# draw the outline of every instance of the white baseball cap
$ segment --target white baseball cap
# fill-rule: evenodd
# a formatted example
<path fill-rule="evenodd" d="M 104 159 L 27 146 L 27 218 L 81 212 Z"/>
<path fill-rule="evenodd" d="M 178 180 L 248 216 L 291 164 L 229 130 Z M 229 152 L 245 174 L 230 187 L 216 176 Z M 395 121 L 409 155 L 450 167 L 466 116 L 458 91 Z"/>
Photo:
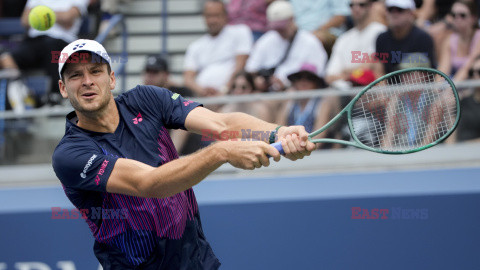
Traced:
<path fill-rule="evenodd" d="M 83 39 L 79 39 L 72 42 L 65 47 L 61 52 L 58 62 L 58 69 L 60 78 L 62 78 L 62 73 L 64 66 L 73 54 L 79 52 L 89 52 L 93 53 L 98 56 L 92 55 L 92 62 L 101 62 L 111 64 L 111 60 L 105 48 L 101 44 L 94 40 Z M 75 62 L 79 62 L 83 59 L 79 56 Z M 73 64 L 73 59 L 71 61 Z"/>
<path fill-rule="evenodd" d="M 386 0 L 385 4 L 387 8 L 390 7 L 397 7 L 403 9 L 415 10 L 416 8 L 414 0 Z"/>
<path fill-rule="evenodd" d="M 268 26 L 272 29 L 283 28 L 287 23 L 294 15 L 292 4 L 288 1 L 278 0 L 271 3 L 268 7 L 266 13 L 267 14 Z"/>

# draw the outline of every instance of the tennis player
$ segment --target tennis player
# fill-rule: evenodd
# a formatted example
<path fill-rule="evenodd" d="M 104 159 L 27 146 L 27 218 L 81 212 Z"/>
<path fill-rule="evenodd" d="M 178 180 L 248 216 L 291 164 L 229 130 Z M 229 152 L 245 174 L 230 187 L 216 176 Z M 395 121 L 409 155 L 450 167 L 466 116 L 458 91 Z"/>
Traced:
<path fill-rule="evenodd" d="M 269 155 L 277 162 L 280 158 L 280 153 L 266 142 L 281 140 L 287 159 L 296 160 L 310 154 L 315 147 L 307 138 L 307 133 L 302 126 L 279 127 L 242 113 L 220 114 L 211 111 L 166 89 L 150 86 L 138 86 L 114 99 L 111 91 L 115 88 L 115 77 L 110 65 L 110 58 L 102 45 L 92 40 L 76 40 L 63 49 L 59 61 L 59 88 L 63 97 L 68 98 L 74 109 L 66 118 L 66 133 L 53 153 L 53 168 L 71 202 L 82 212 L 95 238 L 94 253 L 105 270 L 114 269 L 217 269 L 220 265 L 203 233 L 196 201 L 192 187 L 226 162 L 243 169 L 254 169 L 269 165 Z M 206 129 L 214 132 L 248 130 L 252 132 L 229 132 L 237 137 L 249 133 L 255 136 L 266 130 L 270 135 L 262 141 L 245 140 L 241 139 L 217 142 L 191 155 L 179 158 L 166 129 L 180 129 L 200 133 Z"/>

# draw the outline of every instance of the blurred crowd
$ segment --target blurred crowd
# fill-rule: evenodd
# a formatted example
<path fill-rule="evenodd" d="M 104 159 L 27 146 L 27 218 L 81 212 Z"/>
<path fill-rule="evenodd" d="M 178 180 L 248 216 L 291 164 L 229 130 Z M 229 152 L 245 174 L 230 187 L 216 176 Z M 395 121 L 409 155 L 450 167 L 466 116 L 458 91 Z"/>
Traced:
<path fill-rule="evenodd" d="M 202 7 L 207 33 L 189 45 L 184 57 L 183 83 L 175 82 L 170 74 L 168 55 L 156 54 L 146 56 L 143 72 L 143 83 L 167 88 L 184 96 L 205 97 L 228 95 L 247 95 L 257 93 L 332 89 L 345 90 L 355 86 L 365 86 L 381 76 L 396 70 L 414 67 L 428 67 L 438 69 L 457 81 L 480 78 L 480 49 L 479 8 L 477 0 L 295 0 L 205 0 Z M 83 37 L 91 37 L 105 30 L 111 16 L 119 12 L 119 6 L 130 1 L 114 0 L 0 0 L 0 17 L 21 17 L 22 24 L 28 28 L 27 15 L 32 7 L 41 4 L 51 7 L 57 13 L 57 24 L 50 30 L 42 32 L 29 28 L 26 38 L 13 48 L 5 48 L 0 58 L 0 69 L 14 69 L 23 72 L 33 68 L 42 68 L 53 82 L 43 96 L 34 98 L 31 107 L 59 104 L 56 64 L 51 61 L 51 51 L 59 51 L 68 43 L 82 35 L 82 19 L 87 14 L 96 14 L 96 20 Z M 259 101 L 210 107 L 217 112 L 244 112 L 268 121 L 284 125 L 304 125 L 309 132 L 318 129 L 339 112 L 348 101 L 348 97 L 330 96 L 320 98 L 291 100 L 287 102 Z M 462 118 L 458 129 L 448 142 L 475 140 L 480 139 L 480 89 L 461 90 Z M 194 136 L 177 130 L 171 134 L 181 154 L 187 154 L 207 143 L 202 136 Z M 28 94 L 28 89 L 20 87 L 21 83 L 11 79 L 7 93 L 7 109 L 19 110 L 19 104 Z M 321 135 L 333 138 L 348 139 L 344 123 Z"/>

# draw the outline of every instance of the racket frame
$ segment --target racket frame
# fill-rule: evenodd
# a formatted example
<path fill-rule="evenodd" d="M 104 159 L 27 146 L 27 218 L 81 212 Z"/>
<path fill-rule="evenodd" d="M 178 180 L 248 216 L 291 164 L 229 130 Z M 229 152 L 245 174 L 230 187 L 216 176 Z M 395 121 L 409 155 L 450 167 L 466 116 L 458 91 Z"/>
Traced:
<path fill-rule="evenodd" d="M 442 72 L 431 68 L 408 68 L 389 73 L 377 79 L 368 85 L 357 94 L 337 115 L 321 128 L 309 134 L 308 139 L 314 143 L 336 143 L 349 146 L 352 146 L 374 152 L 385 154 L 406 154 L 421 151 L 436 145 L 440 143 L 450 136 L 457 127 L 460 117 L 460 106 L 459 97 L 455 86 L 452 80 Z M 431 143 L 414 149 L 393 151 L 387 151 L 370 147 L 364 144 L 359 140 L 354 132 L 354 129 L 352 121 L 352 109 L 357 100 L 366 92 L 382 81 L 394 76 L 404 73 L 412 72 L 413 71 L 423 71 L 435 73 L 443 77 L 451 87 L 455 97 L 457 114 L 456 117 L 455 122 L 450 130 L 437 140 Z M 328 138 L 314 139 L 313 138 L 327 129 L 335 123 L 335 122 L 346 113 L 347 113 L 348 124 L 351 136 L 353 138 L 354 142 Z"/>

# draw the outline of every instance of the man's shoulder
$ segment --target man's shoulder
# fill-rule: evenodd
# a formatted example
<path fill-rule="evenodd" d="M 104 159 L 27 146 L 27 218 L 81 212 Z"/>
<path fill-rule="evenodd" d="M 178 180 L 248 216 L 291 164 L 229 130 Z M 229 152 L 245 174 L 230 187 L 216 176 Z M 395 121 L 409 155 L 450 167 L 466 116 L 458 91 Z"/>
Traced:
<path fill-rule="evenodd" d="M 83 147 L 95 147 L 97 144 L 94 138 L 81 131 L 80 129 L 73 126 L 67 128 L 66 132 L 54 150 L 52 159 L 54 160 L 57 158 L 65 158 L 64 154 L 67 152 L 74 153 L 75 149 L 79 149 Z"/>
<path fill-rule="evenodd" d="M 430 40 L 432 39 L 430 35 L 427 32 L 420 28 L 414 25 L 411 31 L 412 39 L 414 38 L 416 39 L 420 38 L 425 40 L 426 39 Z"/>
<path fill-rule="evenodd" d="M 386 32 L 388 28 L 383 24 L 378 22 L 371 22 L 371 23 L 367 25 L 365 30 L 370 33 L 376 33 L 380 34 Z"/>
<path fill-rule="evenodd" d="M 307 45 L 312 46 L 316 46 L 320 45 L 323 46 L 323 45 L 319 39 L 312 33 L 308 31 L 299 29 L 294 39 L 294 42 L 298 42 L 304 47 Z"/>

